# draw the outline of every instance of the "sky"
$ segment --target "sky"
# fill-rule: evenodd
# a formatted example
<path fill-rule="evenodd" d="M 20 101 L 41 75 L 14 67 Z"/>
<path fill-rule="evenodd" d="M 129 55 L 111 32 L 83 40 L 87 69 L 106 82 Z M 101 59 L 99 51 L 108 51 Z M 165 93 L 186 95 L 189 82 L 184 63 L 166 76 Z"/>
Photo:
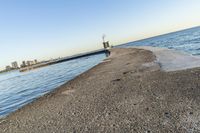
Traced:
<path fill-rule="evenodd" d="M 200 19 L 199 15 L 200 11 L 200 0 L 0 0 L 0 69 L 3 69 L 7 65 L 14 61 L 18 61 L 19 63 L 24 60 L 31 60 L 35 59 L 42 60 L 46 60 L 52 58 L 62 57 L 75 54 L 102 48 L 102 35 L 106 33 L 106 39 L 109 40 L 112 45 L 116 45 L 132 41 L 150 37 L 196 26 L 200 26 Z"/>

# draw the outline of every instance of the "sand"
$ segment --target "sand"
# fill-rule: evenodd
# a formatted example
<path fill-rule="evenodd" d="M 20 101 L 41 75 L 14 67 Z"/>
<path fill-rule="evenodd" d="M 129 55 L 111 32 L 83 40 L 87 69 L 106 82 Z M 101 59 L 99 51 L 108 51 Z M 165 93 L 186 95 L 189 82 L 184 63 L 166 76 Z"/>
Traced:
<path fill-rule="evenodd" d="M 20 133 L 24 132 L 27 133 L 50 133 L 57 132 L 61 133 L 70 132 L 115 132 L 134 132 L 151 133 L 159 132 L 163 133 L 167 132 L 178 132 L 182 133 L 187 132 L 200 132 L 200 68 L 196 68 L 174 71 L 165 71 L 161 69 L 161 64 L 157 62 L 156 54 L 151 51 L 133 48 L 117 48 L 111 50 L 111 56 L 98 65 L 62 86 L 58 88 L 53 92 L 40 98 L 34 102 L 13 113 L 0 121 L 0 132 L 13 133 L 15 132 Z"/>

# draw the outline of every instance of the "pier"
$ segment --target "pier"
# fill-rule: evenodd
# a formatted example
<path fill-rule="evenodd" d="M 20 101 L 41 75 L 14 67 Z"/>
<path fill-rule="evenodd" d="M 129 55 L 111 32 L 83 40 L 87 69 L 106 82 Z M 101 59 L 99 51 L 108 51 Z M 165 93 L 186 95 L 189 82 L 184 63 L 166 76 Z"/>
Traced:
<path fill-rule="evenodd" d="M 101 49 L 93 51 L 92 51 L 85 53 L 77 54 L 75 55 L 62 58 L 58 58 L 58 59 L 51 60 L 44 62 L 29 66 L 21 68 L 20 69 L 20 70 L 18 71 L 23 72 L 31 70 L 38 68 L 43 67 L 50 65 L 51 65 L 64 62 L 66 61 L 73 60 L 79 58 L 85 57 L 93 55 L 101 54 L 103 53 L 107 54 L 110 52 L 106 49 Z"/>
<path fill-rule="evenodd" d="M 106 59 L 107 61 L 99 64 L 82 74 L 60 86 L 49 93 L 35 100 L 31 103 L 23 107 L 6 117 L 0 120 L 0 132 L 5 133 L 14 133 L 29 132 L 33 133 L 64 132 L 125 132 L 142 132 L 150 133 L 159 132 L 164 133 L 169 132 L 186 133 L 189 131 L 196 131 L 192 129 L 200 129 L 199 123 L 200 103 L 198 102 L 200 97 L 199 89 L 200 85 L 200 68 L 195 68 L 173 71 L 164 71 L 162 67 L 163 58 L 157 62 L 157 53 L 144 49 L 140 48 L 117 48 L 111 49 L 111 55 Z M 175 60 L 173 54 L 168 54 L 171 58 L 166 57 L 166 54 L 161 55 L 167 58 Z M 51 80 L 48 84 L 52 84 Z"/>

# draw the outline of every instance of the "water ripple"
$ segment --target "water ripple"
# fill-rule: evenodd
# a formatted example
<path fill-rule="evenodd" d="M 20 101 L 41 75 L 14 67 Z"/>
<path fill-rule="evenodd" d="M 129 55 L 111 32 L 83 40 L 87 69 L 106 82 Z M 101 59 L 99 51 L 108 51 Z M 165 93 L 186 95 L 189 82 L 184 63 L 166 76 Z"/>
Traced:
<path fill-rule="evenodd" d="M 36 69 L 32 71 L 21 73 L 17 71 L 13 71 L 8 73 L 1 74 L 0 77 L 0 117 L 8 115 L 10 113 L 31 102 L 38 97 L 39 97 L 51 91 L 57 87 L 72 79 L 78 75 L 84 72 L 94 66 L 100 62 L 105 58 L 105 54 L 98 54 L 96 55 L 90 56 L 86 58 L 81 58 L 61 63 L 42 68 Z"/>

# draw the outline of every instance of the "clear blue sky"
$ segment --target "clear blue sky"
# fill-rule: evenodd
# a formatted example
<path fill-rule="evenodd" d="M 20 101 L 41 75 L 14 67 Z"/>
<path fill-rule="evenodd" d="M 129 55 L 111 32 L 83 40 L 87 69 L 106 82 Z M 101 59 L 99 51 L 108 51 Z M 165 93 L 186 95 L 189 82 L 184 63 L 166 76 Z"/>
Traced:
<path fill-rule="evenodd" d="M 199 15 L 200 11 L 200 0 L 0 0 L 0 7 L 0 68 L 2 69 L 5 65 L 9 65 L 13 61 L 17 61 L 37 59 L 41 60 L 46 59 L 69 55 L 92 50 L 102 48 L 101 39 L 102 34 L 105 33 L 112 44 L 115 45 L 148 37 L 191 27 L 200 25 L 200 19 Z"/>

